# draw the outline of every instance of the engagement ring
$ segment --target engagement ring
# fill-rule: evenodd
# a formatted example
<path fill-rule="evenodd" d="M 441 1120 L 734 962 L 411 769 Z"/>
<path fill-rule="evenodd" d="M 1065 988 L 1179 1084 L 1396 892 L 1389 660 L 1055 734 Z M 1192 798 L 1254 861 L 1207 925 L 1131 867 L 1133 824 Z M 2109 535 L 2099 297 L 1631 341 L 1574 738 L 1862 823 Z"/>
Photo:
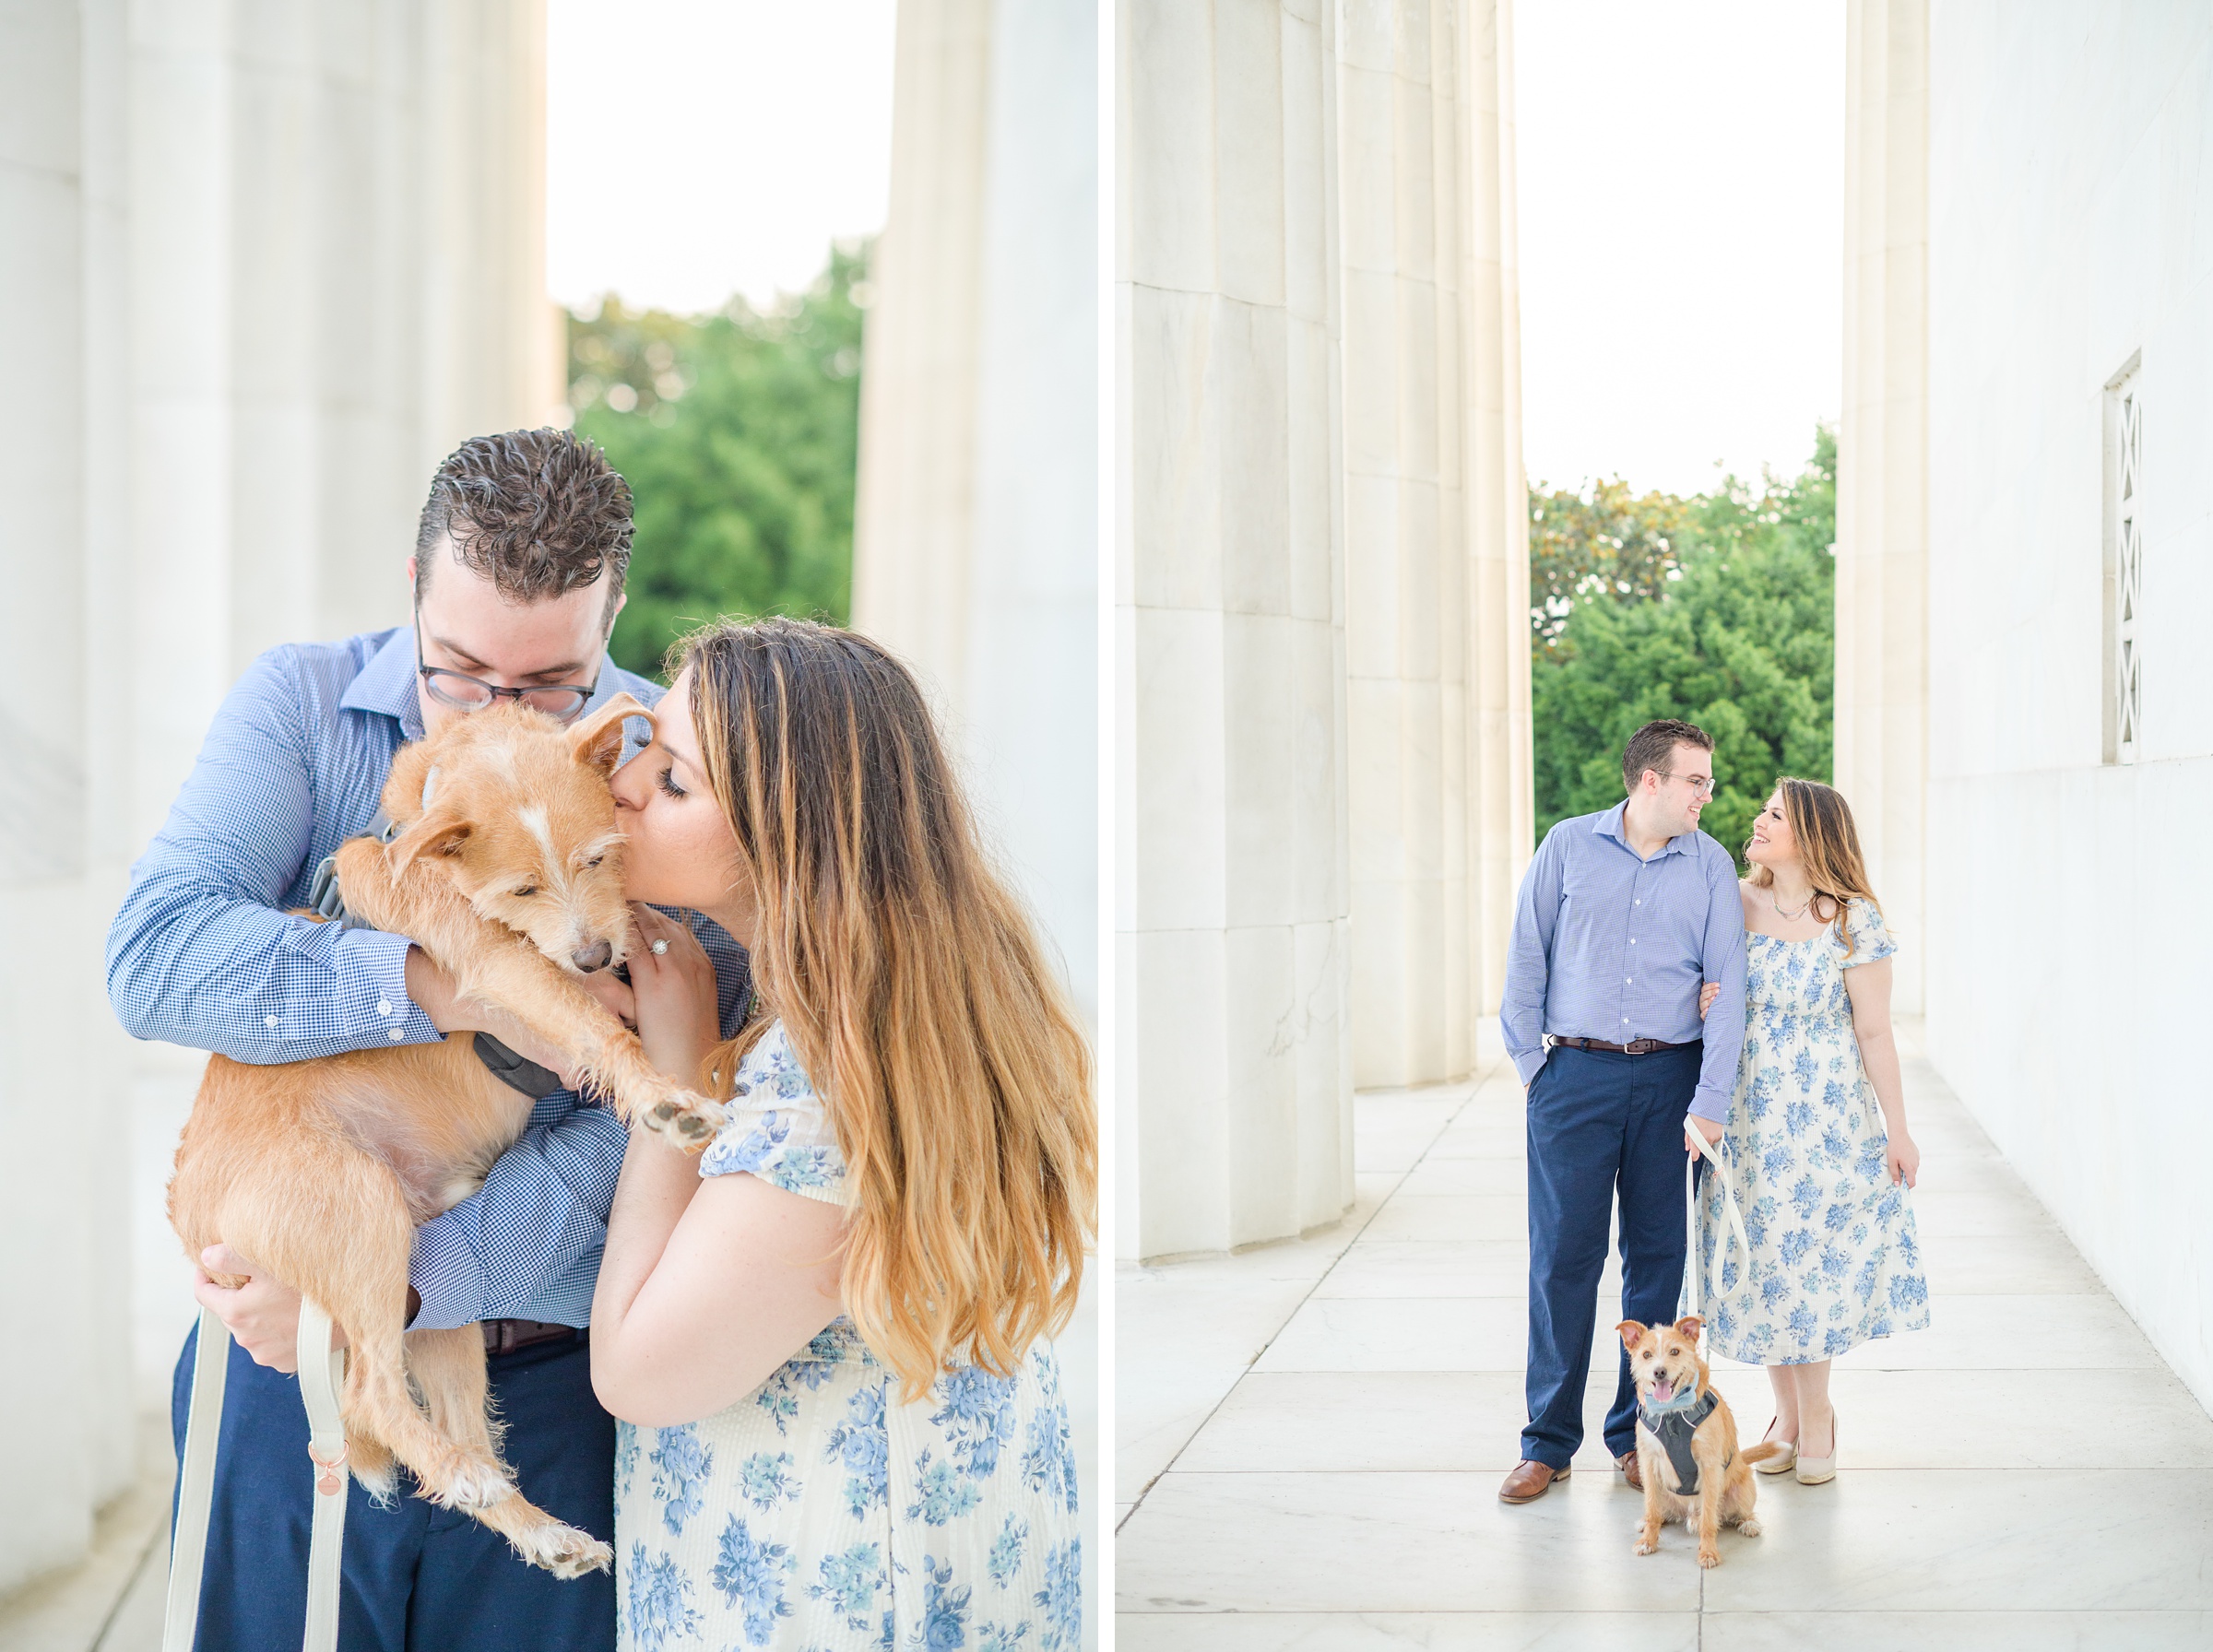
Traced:
<path fill-rule="evenodd" d="M 669 951 L 669 942 L 662 938 L 657 938 L 650 943 L 650 950 L 656 956 L 664 955 Z"/>

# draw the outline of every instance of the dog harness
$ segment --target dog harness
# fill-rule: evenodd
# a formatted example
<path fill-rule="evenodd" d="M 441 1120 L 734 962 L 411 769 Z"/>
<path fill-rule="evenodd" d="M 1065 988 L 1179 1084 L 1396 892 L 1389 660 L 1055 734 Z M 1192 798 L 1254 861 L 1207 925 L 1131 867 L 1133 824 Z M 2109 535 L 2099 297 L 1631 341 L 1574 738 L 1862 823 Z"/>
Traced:
<path fill-rule="evenodd" d="M 563 1087 L 562 1079 L 552 1071 L 524 1057 L 491 1035 L 480 1032 L 473 1034 L 472 1046 L 478 1057 L 491 1073 L 512 1088 L 537 1101 Z M 370 928 L 366 921 L 347 911 L 336 877 L 334 854 L 318 864 L 309 892 L 308 906 L 320 916 L 346 929 Z M 381 807 L 363 832 L 353 835 L 386 846 L 399 833 L 401 827 Z M 428 806 L 438 773 L 434 766 L 426 778 L 424 803 Z"/>
<path fill-rule="evenodd" d="M 1698 1493 L 1699 1479 L 1698 1467 L 1692 1454 L 1692 1435 L 1719 1405 L 1719 1396 L 1710 1390 L 1694 1400 L 1674 1403 L 1657 1410 L 1640 1399 L 1638 1410 L 1639 1422 L 1661 1442 L 1677 1476 L 1679 1494 L 1688 1496 Z M 1725 1469 L 1734 1459 L 1733 1452 L 1722 1465 Z"/>

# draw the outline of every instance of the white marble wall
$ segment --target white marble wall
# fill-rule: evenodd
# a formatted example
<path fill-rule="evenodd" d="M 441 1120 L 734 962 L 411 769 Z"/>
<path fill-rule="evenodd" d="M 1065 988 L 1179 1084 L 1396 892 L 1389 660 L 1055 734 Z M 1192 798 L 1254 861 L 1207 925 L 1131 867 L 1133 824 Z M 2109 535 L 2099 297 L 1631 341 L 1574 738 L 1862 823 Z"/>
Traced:
<path fill-rule="evenodd" d="M 2213 656 L 2199 634 L 2213 600 L 2213 14 L 2183 0 L 2110 7 L 2087 0 L 1985 0 L 1934 6 L 1929 35 L 1928 563 L 1928 1034 L 1931 1057 L 2177 1373 L 2213 1408 L 2213 1252 L 2203 1214 L 2213 1130 L 2201 1036 L 2213 994 L 2213 894 L 2196 869 L 2204 821 L 2213 815 Z M 2127 767 L 2101 763 L 2102 392 L 2107 381 L 2139 350 L 2144 419 L 2143 754 Z"/>
<path fill-rule="evenodd" d="M 1117 763 L 1128 828 L 1122 905 L 1119 1169 L 1136 1180 L 1137 1218 L 1121 1243 L 1144 1256 L 1227 1248 L 1335 1221 L 1351 1198 L 1344 662 L 1333 19 L 1325 1 L 1227 0 L 1214 6 L 1130 0 L 1119 13 L 1125 96 L 1120 176 L 1128 192 L 1119 273 L 1127 415 L 1118 603 L 1128 688 Z"/>
<path fill-rule="evenodd" d="M 1078 1003 L 1096 1025 L 1098 962 L 1098 714 L 1096 28 L 1086 8 L 1047 0 L 905 0 L 899 10 L 890 218 L 877 245 L 866 341 L 855 556 L 855 623 L 901 653 L 924 676 L 967 770 L 985 826 L 1062 958 Z"/>
<path fill-rule="evenodd" d="M 0 1244 L 21 1261 L 0 1285 L 0 1313 L 35 1351 L 0 1365 L 0 1589 L 83 1554 L 97 1505 L 129 1482 L 135 1438 L 129 1235 L 160 1214 L 127 1204 L 131 1076 L 162 1053 L 124 1040 L 105 1004 L 101 945 L 129 863 L 158 824 L 221 695 L 251 655 L 278 640 L 337 635 L 404 615 L 400 571 L 430 469 L 464 435 L 542 420 L 557 396 L 559 361 L 542 289 L 542 11 L 538 0 L 276 2 L 245 12 L 60 0 L 0 13 L 0 303 L 20 319 L 21 391 L 0 407 L 0 445 L 25 462 L 0 534 L 0 645 L 17 670 L 0 721 Z"/>
<path fill-rule="evenodd" d="M 1391 7 L 1338 0 L 1339 136 L 1343 307 L 1344 460 L 1355 1080 L 1362 1087 L 1438 1081 L 1468 1071 L 1475 1016 L 1497 1003 L 1497 968 L 1529 825 L 1525 624 L 1509 587 L 1526 591 L 1525 486 L 1518 456 L 1518 369 L 1512 363 L 1510 148 L 1500 7 L 1450 0 L 1404 0 Z M 1517 797 L 1523 846 L 1512 848 Z"/>
<path fill-rule="evenodd" d="M 1911 940 L 1898 963 L 1896 997 L 1901 1013 L 1922 1011 L 1925 974 L 1942 938 L 1932 931 L 1923 897 L 1928 748 L 1928 211 L 1929 34 L 1927 0 L 1853 0 L 1848 8 L 1843 405 L 1840 432 L 1836 588 L 1835 783 L 1852 806 L 1872 879 L 1893 929 Z"/>

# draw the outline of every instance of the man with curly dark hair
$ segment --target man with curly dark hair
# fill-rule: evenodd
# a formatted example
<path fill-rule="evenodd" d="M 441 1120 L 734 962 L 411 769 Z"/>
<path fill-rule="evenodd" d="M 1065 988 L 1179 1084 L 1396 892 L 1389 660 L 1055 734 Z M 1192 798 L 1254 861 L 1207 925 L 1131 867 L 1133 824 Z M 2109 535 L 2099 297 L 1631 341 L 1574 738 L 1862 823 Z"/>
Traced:
<path fill-rule="evenodd" d="M 537 1061 L 556 1059 L 511 1020 L 457 997 L 451 978 L 403 936 L 302 919 L 320 862 L 374 819 L 390 761 L 403 743 L 507 698 L 566 721 L 624 690 L 650 706 L 664 690 L 607 661 L 607 643 L 622 601 L 632 534 L 631 490 L 597 447 L 562 430 L 532 430 L 473 438 L 437 467 L 408 559 L 412 623 L 330 643 L 285 644 L 259 657 L 230 693 L 162 829 L 139 862 L 107 940 L 108 985 L 117 1014 L 131 1033 L 267 1064 L 475 1032 L 487 1064 L 535 1098 L 530 1126 L 474 1193 L 419 1227 L 410 1269 L 410 1329 L 483 1324 L 504 1452 L 526 1495 L 604 1539 L 612 1537 L 614 1423 L 593 1397 L 586 1333 L 610 1202 L 628 1138 L 622 1125 Z M 197 1295 L 233 1332 L 196 1644 L 238 1652 L 297 1647 L 303 1624 L 313 1477 L 302 1396 L 292 1380 L 300 1297 L 245 1257 L 219 1245 L 203 1253 Z M 479 1522 L 407 1495 L 381 1509 L 354 1483 L 347 1513 L 338 1640 L 341 1648 L 440 1648 L 498 1643 L 541 1648 L 611 1648 L 616 1638 L 613 1581 L 604 1574 L 567 1582 L 523 1563 Z M 716 966 L 725 1032 L 734 1032 L 749 992 L 744 954 L 718 927 L 693 921 Z M 181 1454 L 197 1333 L 178 1363 L 172 1414 Z M 586 977 L 604 1000 L 628 1014 L 628 989 L 611 977 Z M 239 1290 L 219 1289 L 207 1273 L 252 1276 Z"/>

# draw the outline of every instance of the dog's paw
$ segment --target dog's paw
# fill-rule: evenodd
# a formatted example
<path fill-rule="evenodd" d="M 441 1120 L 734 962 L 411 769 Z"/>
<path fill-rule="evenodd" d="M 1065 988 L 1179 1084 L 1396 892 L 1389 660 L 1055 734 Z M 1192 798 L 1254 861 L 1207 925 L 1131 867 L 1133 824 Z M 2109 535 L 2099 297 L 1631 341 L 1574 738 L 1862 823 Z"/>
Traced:
<path fill-rule="evenodd" d="M 1647 1538 L 1640 1534 L 1638 1541 L 1633 1547 L 1633 1552 L 1639 1555 L 1649 1555 L 1658 1552 L 1659 1546 L 1656 1539 Z"/>
<path fill-rule="evenodd" d="M 526 1534 L 515 1545 L 526 1559 L 564 1579 L 574 1579 L 593 1571 L 610 1571 L 614 1555 L 610 1547 L 583 1530 L 556 1522 L 550 1522 Z"/>
<path fill-rule="evenodd" d="M 671 1144 L 691 1154 L 702 1151 L 726 1122 L 727 1113 L 722 1104 L 679 1092 L 671 1098 L 660 1101 L 647 1109 L 643 1118 L 647 1127 L 669 1139 Z"/>
<path fill-rule="evenodd" d="M 1717 1550 L 1701 1549 L 1698 1556 L 1698 1563 L 1701 1568 L 1710 1568 L 1720 1564 L 1721 1557 Z"/>
<path fill-rule="evenodd" d="M 1746 1537 L 1757 1537 L 1760 1535 L 1761 1528 L 1757 1521 L 1754 1518 L 1747 1516 L 1739 1522 L 1737 1528 L 1741 1534 Z"/>

